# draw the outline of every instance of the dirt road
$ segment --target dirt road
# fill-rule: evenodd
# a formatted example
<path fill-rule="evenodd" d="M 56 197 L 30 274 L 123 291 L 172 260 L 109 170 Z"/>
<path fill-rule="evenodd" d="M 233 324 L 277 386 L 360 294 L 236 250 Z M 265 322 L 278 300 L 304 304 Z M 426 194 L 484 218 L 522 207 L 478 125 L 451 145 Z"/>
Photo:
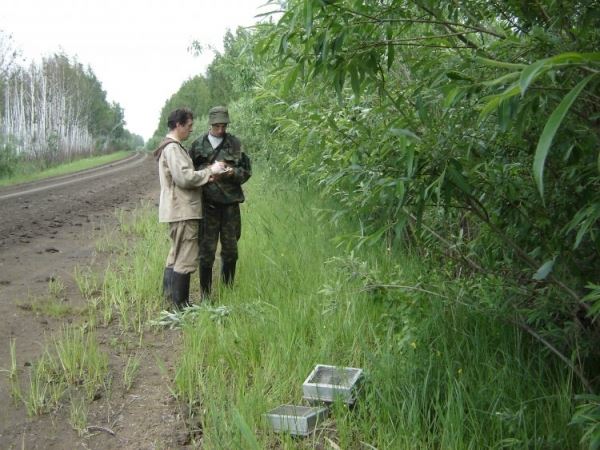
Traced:
<path fill-rule="evenodd" d="M 115 213 L 117 209 L 130 210 L 140 205 L 140 201 L 156 202 L 159 188 L 155 162 L 150 156 L 139 154 L 117 163 L 67 176 L 20 186 L 0 189 L 0 369 L 8 369 L 10 365 L 9 340 L 15 339 L 19 373 L 24 391 L 32 361 L 39 358 L 52 335 L 66 323 L 78 323 L 84 320 L 80 312 L 86 305 L 73 280 L 75 267 L 94 267 L 100 275 L 110 255 L 96 253 L 95 241 L 108 229 L 114 229 L 117 223 Z M 154 341 L 134 351 L 142 358 L 139 375 L 140 379 L 130 392 L 122 391 L 114 380 L 110 396 L 93 402 L 88 413 L 88 424 L 96 427 L 86 436 L 80 438 L 69 424 L 69 411 L 67 407 L 39 417 L 28 418 L 23 404 L 17 404 L 11 399 L 8 380 L 4 371 L 0 373 L 0 449 L 57 449 L 74 448 L 111 449 L 176 448 L 185 441 L 177 433 L 177 412 L 170 399 L 165 374 L 159 371 L 156 361 L 161 360 L 167 369 L 171 368 L 178 339 L 177 333 L 164 333 L 148 338 Z M 32 310 L 31 304 L 48 293 L 48 282 L 53 279 L 65 284 L 63 302 L 72 308 L 72 313 L 57 319 Z M 110 354 L 110 371 L 120 375 L 129 354 L 127 345 L 117 345 L 128 338 L 109 328 L 97 332 L 104 351 Z M 114 431 L 114 436 L 105 430 Z"/>

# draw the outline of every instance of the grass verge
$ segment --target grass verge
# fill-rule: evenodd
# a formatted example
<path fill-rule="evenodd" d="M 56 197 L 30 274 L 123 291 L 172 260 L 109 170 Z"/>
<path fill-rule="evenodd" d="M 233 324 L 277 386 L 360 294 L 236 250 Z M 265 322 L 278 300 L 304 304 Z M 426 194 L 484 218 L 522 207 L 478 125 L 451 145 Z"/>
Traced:
<path fill-rule="evenodd" d="M 13 175 L 0 179 L 0 187 L 40 180 L 56 176 L 64 175 L 95 167 L 122 159 L 132 154 L 130 151 L 119 151 L 110 154 L 85 158 L 68 163 L 49 168 L 43 169 L 33 163 L 20 163 L 18 167 L 14 170 Z"/>
<path fill-rule="evenodd" d="M 371 448 L 577 448 L 583 430 L 570 422 L 574 412 L 573 396 L 579 390 L 568 371 L 496 311 L 488 309 L 491 297 L 506 295 L 488 280 L 459 278 L 446 274 L 436 261 L 424 261 L 406 252 L 366 246 L 352 254 L 335 245 L 335 236 L 353 229 L 319 220 L 320 199 L 302 187 L 278 182 L 259 172 L 248 186 L 248 203 L 243 205 L 243 228 L 237 277 L 233 290 L 216 285 L 212 302 L 175 316 L 164 315 L 153 323 L 174 324 L 183 330 L 183 345 L 172 390 L 186 411 L 189 434 L 206 449 L 291 448 L 305 449 L 332 446 L 348 449 Z M 123 328 L 143 332 L 151 316 L 156 318 L 163 306 L 159 288 L 168 245 L 165 227 L 156 223 L 155 207 L 146 206 L 122 229 L 141 237 L 106 274 L 102 305 L 105 320 L 118 320 Z M 302 404 L 302 382 L 317 363 L 364 368 L 366 378 L 355 409 L 333 404 L 331 417 L 306 439 L 300 440 L 271 432 L 263 413 L 282 404 Z M 192 285 L 193 296 L 197 299 L 197 285 Z"/>

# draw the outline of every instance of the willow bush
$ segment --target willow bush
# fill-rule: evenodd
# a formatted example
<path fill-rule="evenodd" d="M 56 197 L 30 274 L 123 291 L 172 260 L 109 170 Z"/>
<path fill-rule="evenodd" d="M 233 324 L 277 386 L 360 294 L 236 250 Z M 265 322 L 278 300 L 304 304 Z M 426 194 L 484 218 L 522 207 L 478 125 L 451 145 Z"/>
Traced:
<path fill-rule="evenodd" d="M 598 362 L 598 274 L 600 270 L 598 220 L 600 216 L 598 140 L 598 71 L 600 67 L 598 16 L 588 2 L 544 3 L 526 7 L 517 2 L 380 2 L 303 0 L 289 2 L 276 26 L 264 26 L 255 36 L 254 52 L 263 56 L 264 70 L 253 95 L 247 97 L 248 118 L 269 137 L 258 145 L 262 154 L 322 187 L 323 194 L 340 202 L 332 217 L 350 214 L 358 219 L 359 229 L 350 238 L 355 246 L 386 239 L 390 245 L 415 245 L 475 274 L 501 278 L 508 288 L 504 304 L 491 306 L 517 316 L 516 322 L 572 368 L 589 391 L 597 384 Z"/>
<path fill-rule="evenodd" d="M 229 36 L 228 48 L 207 73 L 208 83 L 220 80 L 220 86 L 230 86 L 228 97 L 234 119 L 232 130 L 241 137 L 255 163 L 267 167 L 279 177 L 295 177 L 318 189 L 329 205 L 319 212 L 334 222 L 350 217 L 357 226 L 335 238 L 349 249 L 383 244 L 387 252 L 401 255 L 407 249 L 439 267 L 442 274 L 462 285 L 486 315 L 500 319 L 530 336 L 532 353 L 539 352 L 568 368 L 584 403 L 573 422 L 587 424 L 589 442 L 598 442 L 597 393 L 600 386 L 600 357 L 598 317 L 600 313 L 600 181 L 598 105 L 600 19 L 595 4 L 583 1 L 548 2 L 428 1 L 293 0 L 270 3 L 279 11 L 272 21 Z"/>

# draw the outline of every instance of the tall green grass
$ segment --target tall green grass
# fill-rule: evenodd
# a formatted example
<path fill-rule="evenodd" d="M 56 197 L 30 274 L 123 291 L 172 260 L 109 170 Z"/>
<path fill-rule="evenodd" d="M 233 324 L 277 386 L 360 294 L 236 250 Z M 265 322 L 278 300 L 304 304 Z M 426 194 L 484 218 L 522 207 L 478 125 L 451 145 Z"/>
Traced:
<path fill-rule="evenodd" d="M 183 342 L 172 390 L 185 409 L 190 434 L 207 449 L 293 448 L 326 448 L 333 443 L 343 449 L 469 448 L 577 448 L 583 431 L 569 423 L 574 412 L 573 397 L 579 390 L 569 372 L 501 315 L 487 308 L 492 297 L 510 295 L 482 281 L 446 275 L 439 261 L 423 260 L 404 251 L 364 246 L 359 253 L 349 253 L 334 244 L 336 235 L 351 233 L 352 224 L 331 224 L 319 219 L 319 209 L 325 206 L 317 195 L 300 186 L 259 171 L 247 186 L 248 202 L 243 205 L 243 230 L 237 276 L 233 290 L 216 285 L 211 307 L 200 308 L 183 322 Z M 103 295 L 112 315 L 124 326 L 142 331 L 149 317 L 161 308 L 159 287 L 167 249 L 166 230 L 156 223 L 155 209 L 139 212 L 130 230 L 141 237 L 118 266 L 108 271 Z M 303 380 L 317 363 L 364 368 L 365 379 L 355 408 L 333 405 L 330 418 L 305 440 L 272 433 L 263 414 L 284 403 L 301 404 Z"/>
<path fill-rule="evenodd" d="M 159 311 L 166 307 L 160 289 L 165 261 L 168 249 L 168 240 L 164 224 L 157 224 L 157 209 L 147 204 L 137 209 L 132 215 L 119 214 L 120 231 L 130 237 L 115 248 L 116 254 L 113 260 L 105 272 L 100 297 L 95 303 L 95 309 L 100 313 L 104 326 L 116 319 L 121 330 L 131 330 L 142 333 L 150 319 L 155 318 Z"/>

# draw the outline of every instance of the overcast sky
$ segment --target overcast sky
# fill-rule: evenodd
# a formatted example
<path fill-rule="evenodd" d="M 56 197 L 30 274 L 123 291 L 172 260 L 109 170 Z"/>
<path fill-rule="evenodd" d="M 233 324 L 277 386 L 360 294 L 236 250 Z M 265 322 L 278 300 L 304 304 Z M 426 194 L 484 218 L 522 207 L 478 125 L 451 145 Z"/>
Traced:
<path fill-rule="evenodd" d="M 85 66 L 90 65 L 107 93 L 108 100 L 118 102 L 124 109 L 128 129 L 147 140 L 155 130 L 162 106 L 185 80 L 206 70 L 214 54 L 206 49 L 201 56 L 195 56 L 187 50 L 193 40 L 197 40 L 206 48 L 210 46 L 222 50 L 222 39 L 227 29 L 234 31 L 239 26 L 251 26 L 258 20 L 254 16 L 274 9 L 273 5 L 261 8 L 268 0 L 30 0 L 0 0 L 0 30 L 12 35 L 13 42 L 27 60 L 41 61 L 41 57 L 61 51 L 70 56 L 74 56 Z"/>

